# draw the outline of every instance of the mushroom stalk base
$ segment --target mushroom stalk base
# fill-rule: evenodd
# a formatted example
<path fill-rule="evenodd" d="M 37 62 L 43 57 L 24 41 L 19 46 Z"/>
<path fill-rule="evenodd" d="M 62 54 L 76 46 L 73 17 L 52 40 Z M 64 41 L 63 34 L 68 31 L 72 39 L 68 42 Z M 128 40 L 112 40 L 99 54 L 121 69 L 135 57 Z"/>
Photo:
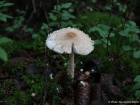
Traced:
<path fill-rule="evenodd" d="M 68 71 L 68 75 L 70 75 L 73 79 L 74 77 L 74 55 L 73 46 L 72 48 L 72 52 L 69 56 L 69 62 Z"/>

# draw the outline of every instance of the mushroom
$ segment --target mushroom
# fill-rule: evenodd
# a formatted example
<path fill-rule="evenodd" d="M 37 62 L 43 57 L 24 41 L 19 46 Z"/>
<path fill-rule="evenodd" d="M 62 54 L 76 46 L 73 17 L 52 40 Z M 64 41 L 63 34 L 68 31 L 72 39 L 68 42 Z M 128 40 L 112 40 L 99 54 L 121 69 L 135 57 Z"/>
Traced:
<path fill-rule="evenodd" d="M 87 55 L 92 51 L 93 51 L 94 47 L 93 44 L 94 46 L 94 41 L 89 38 L 89 36 L 82 31 L 79 30 L 75 28 L 67 27 L 69 28 L 65 28 L 55 31 L 54 32 L 49 34 L 47 39 L 46 42 L 47 47 L 59 53 L 65 53 L 70 54 L 69 57 L 68 74 L 69 75 L 73 78 L 74 78 L 74 51 L 76 54 Z"/>

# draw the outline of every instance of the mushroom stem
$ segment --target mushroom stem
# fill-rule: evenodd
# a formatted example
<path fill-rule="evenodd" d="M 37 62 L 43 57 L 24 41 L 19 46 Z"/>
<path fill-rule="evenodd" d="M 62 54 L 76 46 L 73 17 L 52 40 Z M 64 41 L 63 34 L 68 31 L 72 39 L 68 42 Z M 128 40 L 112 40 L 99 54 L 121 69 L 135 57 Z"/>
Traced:
<path fill-rule="evenodd" d="M 68 71 L 68 75 L 70 75 L 73 79 L 74 77 L 74 51 L 72 46 L 72 52 L 69 56 L 69 60 Z"/>

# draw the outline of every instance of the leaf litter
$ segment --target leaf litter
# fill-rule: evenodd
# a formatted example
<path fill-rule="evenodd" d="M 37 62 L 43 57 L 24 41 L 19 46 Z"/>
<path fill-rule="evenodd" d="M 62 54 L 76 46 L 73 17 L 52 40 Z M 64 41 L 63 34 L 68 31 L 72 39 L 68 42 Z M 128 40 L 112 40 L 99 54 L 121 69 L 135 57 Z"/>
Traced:
<path fill-rule="evenodd" d="M 59 91 L 62 92 L 57 95 L 60 97 L 61 97 L 61 101 L 57 104 L 68 105 L 76 105 L 74 104 L 83 105 L 105 105 L 111 100 L 120 100 L 122 97 L 121 87 L 126 85 L 126 83 L 131 83 L 133 82 L 131 78 L 127 77 L 124 81 L 120 82 L 114 75 L 115 74 L 105 74 L 101 73 L 101 69 L 100 65 L 99 60 L 94 60 L 92 59 L 88 60 L 84 60 L 82 61 L 84 66 L 83 69 L 84 70 L 79 71 L 80 67 L 76 67 L 75 72 L 75 78 L 73 81 L 73 83 L 67 83 L 68 77 L 66 69 L 62 66 L 63 62 L 66 58 L 63 57 L 58 55 L 50 55 L 49 57 L 48 68 L 47 73 L 44 68 L 39 67 L 38 69 L 36 65 L 36 64 L 31 58 L 25 57 L 17 57 L 10 60 L 11 65 L 12 64 L 16 64 L 18 62 L 26 62 L 28 65 L 24 71 L 25 72 L 32 73 L 35 75 L 46 76 L 50 76 L 51 74 L 54 78 L 54 82 L 55 80 L 59 86 L 60 85 L 61 89 L 60 87 Z M 17 88 L 21 87 L 20 88 L 20 89 L 25 91 L 29 87 L 27 83 L 22 79 L 20 78 L 24 75 L 26 74 L 19 72 L 18 71 L 18 75 L 15 75 L 13 79 L 11 77 L 13 85 Z M 8 79 L 6 78 L 0 81 L 1 85 L 4 87 L 4 82 Z M 54 69 L 56 69 L 57 75 L 54 70 Z M 2 74 L 4 73 L 0 72 L 1 75 L 4 75 Z M 118 98 L 115 97 L 117 96 Z"/>

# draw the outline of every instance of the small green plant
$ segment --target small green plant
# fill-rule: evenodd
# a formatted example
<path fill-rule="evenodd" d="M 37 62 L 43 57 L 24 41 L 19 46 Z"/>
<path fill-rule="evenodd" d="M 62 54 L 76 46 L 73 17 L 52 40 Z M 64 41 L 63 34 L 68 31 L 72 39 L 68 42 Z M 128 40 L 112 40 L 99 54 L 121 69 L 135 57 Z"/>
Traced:
<path fill-rule="evenodd" d="M 39 59 L 38 60 L 34 60 L 34 61 L 36 64 L 37 68 L 41 67 L 45 68 L 45 62 L 43 60 Z"/>
<path fill-rule="evenodd" d="M 0 47 L 0 52 L 1 52 L 0 57 L 0 59 L 4 60 L 2 61 L 7 61 L 8 59 L 7 54 L 4 49 Z M 6 18 L 13 18 L 11 16 L 4 14 L 0 12 L 0 20 L 7 22 L 5 21 L 7 21 Z M 8 42 L 12 42 L 12 40 L 8 38 L 4 37 L 0 37 L 0 45 L 1 47 L 1 44 Z M 7 1 L 3 0 L 5 1 L 0 1 L 0 8 L 6 6 L 10 6 L 14 4 L 12 3 L 4 3 Z"/>
<path fill-rule="evenodd" d="M 30 99 L 28 95 L 24 92 L 19 89 L 21 88 L 15 89 L 17 88 L 12 88 L 11 91 L 15 93 L 12 94 L 14 95 L 9 98 L 11 99 L 6 99 L 8 105 L 23 105 L 27 104 L 27 103 L 29 100 Z"/>
<path fill-rule="evenodd" d="M 4 14 L 0 12 L 0 20 L 1 20 L 6 22 L 7 21 L 6 18 L 13 18 L 11 16 Z M 12 3 L 6 3 L 5 4 L 6 0 L 2 0 L 4 1 L 0 1 L 0 8 L 6 6 L 10 6 L 14 4 Z"/>
<path fill-rule="evenodd" d="M 6 37 L 1 37 L 0 39 L 0 59 L 2 59 L 4 61 L 8 61 L 8 57 L 6 52 L 1 46 L 1 45 L 5 43 L 12 42 L 12 40 Z"/>
<path fill-rule="evenodd" d="M 13 26 L 11 27 L 6 28 L 6 30 L 10 32 L 14 31 L 14 30 L 19 28 L 20 27 L 21 27 L 23 20 L 24 22 L 24 17 L 23 16 L 17 16 L 19 17 L 15 17 Z M 21 11 L 18 9 L 15 11 L 18 12 L 19 15 L 23 14 L 24 12 L 25 11 Z"/>
<path fill-rule="evenodd" d="M 120 12 L 121 10 L 124 14 L 125 13 L 127 9 L 127 5 L 122 5 L 121 2 L 116 1 L 118 0 L 109 0 L 109 4 L 112 4 L 113 2 L 113 5 L 107 5 L 106 8 L 107 10 L 111 10 L 112 6 L 114 6 L 118 8 Z"/>
<path fill-rule="evenodd" d="M 140 87 L 140 75 L 137 75 L 134 80 L 134 82 L 138 82 L 133 86 L 132 91 L 135 90 L 135 95 L 136 99 L 140 101 L 140 89 L 139 91 Z"/>
<path fill-rule="evenodd" d="M 106 60 L 105 61 L 101 66 L 104 72 L 108 73 L 111 72 L 115 73 L 117 72 L 118 76 L 122 78 L 121 74 L 115 70 L 117 69 L 115 64 L 117 64 L 118 63 L 118 58 L 119 58 L 123 61 L 124 65 L 128 65 L 127 68 L 129 72 L 129 74 L 133 74 L 135 76 L 139 73 L 138 68 L 140 67 L 138 64 L 134 66 L 131 62 L 135 62 L 139 61 L 136 59 L 140 58 L 139 44 L 140 42 L 138 35 L 139 32 L 140 34 L 140 31 L 138 27 L 134 21 L 126 21 L 122 18 L 120 19 L 114 15 L 112 13 L 111 16 L 110 16 L 105 13 L 98 13 L 94 12 L 96 13 L 83 14 L 83 17 L 79 17 L 80 19 L 78 22 L 80 21 L 82 25 L 79 27 L 81 28 L 86 31 L 87 31 L 88 35 L 93 39 L 95 43 L 95 48 L 94 46 L 95 53 L 93 54 L 91 54 L 87 57 L 81 56 L 81 55 L 76 57 L 79 59 L 98 59 L 102 61 Z M 107 57 L 109 57 L 109 56 L 114 60 L 110 61 L 109 62 L 109 58 L 107 60 Z M 115 59 L 111 57 L 115 57 L 117 58 L 117 59 Z M 81 20 L 87 20 L 86 22 Z M 86 29 L 84 28 L 87 27 Z M 111 62 L 111 66 L 110 64 Z M 107 72 L 106 70 L 107 68 Z"/>
<path fill-rule="evenodd" d="M 48 33 L 50 33 L 48 32 L 53 30 L 52 26 L 53 27 L 59 27 L 64 28 L 69 26 L 76 27 L 76 24 L 72 24 L 74 23 L 70 20 L 73 19 L 77 18 L 73 15 L 72 14 L 72 13 L 74 10 L 72 6 L 72 3 L 67 2 L 69 3 L 63 3 L 60 5 L 56 5 L 54 6 L 54 10 L 51 10 L 53 11 L 49 13 L 49 20 L 53 21 L 49 23 L 50 29 L 50 31 L 47 24 L 45 23 L 42 24 L 41 29 L 42 30 L 47 30 Z"/>
<path fill-rule="evenodd" d="M 123 28 L 122 25 L 120 25 L 116 28 L 113 29 L 116 30 L 122 30 L 118 32 L 111 31 L 113 32 L 110 32 L 111 27 L 108 26 L 103 24 L 98 24 L 98 25 L 91 28 L 90 28 L 88 32 L 90 33 L 93 32 L 96 34 L 96 37 L 91 34 L 91 38 L 94 39 L 96 38 L 98 40 L 94 40 L 96 46 L 101 45 L 106 49 L 106 48 L 110 49 L 107 51 L 110 51 L 115 50 L 115 52 L 118 47 L 120 49 L 117 49 L 121 52 L 122 51 L 131 51 L 133 55 L 134 58 L 140 58 L 140 53 L 139 53 L 140 51 L 138 46 L 136 46 L 134 50 L 133 46 L 139 43 L 140 41 L 137 34 L 140 33 L 140 31 L 138 27 L 137 27 L 135 22 L 131 21 L 128 21 L 124 26 Z M 117 45 L 116 47 L 116 42 L 117 44 Z M 120 46 L 118 46 L 118 45 L 122 45 Z M 123 40 L 124 39 L 126 40 Z M 124 41 L 121 41 L 122 40 Z"/>

